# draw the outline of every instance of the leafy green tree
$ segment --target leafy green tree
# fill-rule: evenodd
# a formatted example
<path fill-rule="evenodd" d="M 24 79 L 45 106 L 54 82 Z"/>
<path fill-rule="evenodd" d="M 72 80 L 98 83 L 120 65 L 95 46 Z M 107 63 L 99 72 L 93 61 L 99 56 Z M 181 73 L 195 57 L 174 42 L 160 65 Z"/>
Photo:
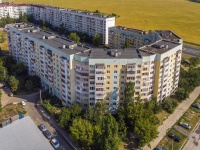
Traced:
<path fill-rule="evenodd" d="M 14 75 L 21 76 L 27 75 L 27 70 L 23 62 L 20 62 L 18 63 L 12 67 L 12 71 L 14 72 Z"/>
<path fill-rule="evenodd" d="M 80 118 L 76 118 L 73 122 L 71 128 L 70 126 L 71 135 L 72 133 L 72 138 L 84 149 L 90 149 L 91 145 L 93 144 L 94 132 L 94 128 L 92 124 L 88 121 L 84 119 Z"/>
<path fill-rule="evenodd" d="M 163 108 L 169 113 L 173 113 L 173 112 L 175 108 L 178 104 L 176 100 L 168 97 L 166 98 L 165 99 L 163 104 Z"/>
<path fill-rule="evenodd" d="M 16 64 L 12 56 L 4 56 L 0 58 L 0 59 L 3 63 L 3 65 L 6 69 L 7 67 L 8 74 L 12 74 L 11 67 L 12 69 L 12 66 Z"/>
<path fill-rule="evenodd" d="M 102 35 L 100 34 L 96 34 L 93 38 L 93 40 L 92 41 L 94 46 L 99 46 L 102 42 Z"/>
<path fill-rule="evenodd" d="M 14 76 L 10 76 L 8 79 L 8 83 L 11 88 L 12 93 L 13 92 L 16 92 L 18 88 L 19 84 L 19 80 L 15 78 L 17 77 Z"/>
<path fill-rule="evenodd" d="M 1 65 L 0 66 L 0 80 L 1 82 L 5 80 L 7 76 L 7 69 Z"/>
<path fill-rule="evenodd" d="M 70 35 L 68 37 L 69 39 L 77 43 L 81 42 L 80 41 L 80 37 L 74 32 L 70 33 Z"/>
<path fill-rule="evenodd" d="M 118 122 L 119 135 L 122 140 L 127 140 L 127 128 L 124 117 L 123 113 L 118 113 L 117 119 L 118 118 L 117 122 Z M 122 109 L 119 109 L 120 112 Z"/>
<path fill-rule="evenodd" d="M 142 147 L 147 144 L 148 144 L 154 139 L 157 137 L 158 133 L 156 126 L 152 125 L 150 121 L 149 120 L 149 119 L 141 117 L 136 120 L 135 121 L 134 132 L 140 136 L 139 146 Z"/>
<path fill-rule="evenodd" d="M 101 148 L 99 149 L 106 150 L 117 150 L 119 149 L 120 139 L 118 133 L 118 124 L 115 119 L 111 114 L 109 114 L 103 118 L 102 127 L 101 125 L 102 130 L 101 139 L 100 137 L 100 142 Z"/>
<path fill-rule="evenodd" d="M 49 100 L 43 100 L 41 104 L 47 111 L 50 115 L 51 115 L 55 114 L 56 110 L 56 109 L 57 108 L 52 105 L 51 104 Z"/>
<path fill-rule="evenodd" d="M 2 96 L 2 92 L 0 90 L 0 113 L 2 110 L 2 105 L 1 100 Z"/>
<path fill-rule="evenodd" d="M 124 48 L 130 48 L 130 39 L 127 39 L 126 37 L 125 41 Z"/>
<path fill-rule="evenodd" d="M 65 107 L 63 107 L 60 112 L 59 115 L 58 119 L 59 123 L 62 128 L 66 128 L 68 126 L 69 122 L 71 119 L 71 113 L 69 109 Z"/>
<path fill-rule="evenodd" d="M 71 116 L 72 121 L 81 114 L 82 110 L 82 109 L 78 103 L 74 103 L 70 108 Z"/>
<path fill-rule="evenodd" d="M 189 94 L 186 89 L 182 88 L 178 88 L 176 92 L 175 93 L 179 100 L 183 100 L 189 97 Z"/>

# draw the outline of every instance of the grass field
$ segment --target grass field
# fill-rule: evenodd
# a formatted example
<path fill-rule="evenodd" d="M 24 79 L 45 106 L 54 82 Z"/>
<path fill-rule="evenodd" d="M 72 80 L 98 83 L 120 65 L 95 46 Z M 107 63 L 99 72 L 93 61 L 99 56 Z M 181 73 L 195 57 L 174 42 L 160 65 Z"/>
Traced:
<path fill-rule="evenodd" d="M 19 104 L 8 104 L 10 105 L 6 105 L 5 108 L 4 106 L 1 112 L 0 113 L 0 123 L 1 123 L 6 120 L 9 119 L 9 118 L 14 116 L 20 113 L 25 114 L 26 112 L 24 108 Z"/>
<path fill-rule="evenodd" d="M 8 44 L 7 35 L 5 31 L 0 31 L 0 38 L 2 34 L 3 35 L 5 39 L 6 40 L 2 43 L 0 43 L 0 45 L 1 49 L 7 51 L 8 49 Z"/>
<path fill-rule="evenodd" d="M 169 29 L 173 31 L 182 37 L 186 41 L 190 43 L 200 44 L 200 4 L 198 3 L 191 2 L 188 0 L 100 0 L 102 1 L 96 0 L 71 0 L 73 1 L 65 0 L 52 0 L 52 5 L 55 6 L 94 11 L 94 10 L 98 10 L 101 12 L 112 14 L 110 13 L 115 13 L 121 16 L 116 19 L 116 24 L 136 28 L 148 30 L 157 29 Z M 3 0 L 4 2 L 7 1 L 18 3 L 37 3 L 49 5 L 51 4 L 51 0 Z"/>

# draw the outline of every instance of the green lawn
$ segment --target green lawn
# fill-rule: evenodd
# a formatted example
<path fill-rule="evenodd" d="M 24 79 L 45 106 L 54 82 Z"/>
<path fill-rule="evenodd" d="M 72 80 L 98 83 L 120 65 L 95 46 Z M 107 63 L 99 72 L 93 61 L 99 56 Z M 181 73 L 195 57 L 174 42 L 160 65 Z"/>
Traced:
<path fill-rule="evenodd" d="M 147 30 L 160 29 L 169 29 L 173 31 L 177 34 L 181 36 L 184 40 L 190 43 L 200 44 L 200 10 L 200 4 L 192 2 L 188 0 L 100 0 L 102 1 L 96 0 L 71 0 L 73 1 L 65 0 L 52 0 L 52 5 L 55 6 L 94 11 L 95 10 L 99 10 L 100 12 L 109 13 L 109 14 L 114 13 L 120 16 L 120 17 L 116 19 L 116 24 L 135 28 Z M 51 0 L 2 0 L 7 1 L 19 3 L 37 3 L 49 5 L 51 4 Z"/>
<path fill-rule="evenodd" d="M 186 141 L 188 137 L 187 137 L 181 133 L 176 130 L 177 129 L 171 128 L 173 129 L 170 129 L 165 137 L 161 140 L 157 147 L 159 146 L 160 147 L 164 149 L 162 150 L 170 150 L 172 149 L 172 145 L 174 150 L 179 150 L 185 142 Z M 179 142 L 175 142 L 167 136 L 169 135 L 167 134 L 172 134 L 171 133 L 176 135 L 182 140 Z"/>

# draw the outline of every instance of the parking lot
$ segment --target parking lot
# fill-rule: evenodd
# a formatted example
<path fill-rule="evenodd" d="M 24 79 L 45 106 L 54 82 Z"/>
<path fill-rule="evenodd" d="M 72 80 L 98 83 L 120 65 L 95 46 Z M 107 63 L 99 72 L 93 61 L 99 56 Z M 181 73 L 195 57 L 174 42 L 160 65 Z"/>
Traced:
<path fill-rule="evenodd" d="M 28 113 L 24 116 L 30 116 L 31 118 L 37 126 L 41 124 L 44 124 L 49 131 L 53 134 L 53 138 L 54 137 L 59 141 L 60 145 L 61 146 L 57 149 L 60 150 L 70 150 L 72 149 L 70 145 L 66 139 L 60 134 L 55 126 L 46 118 L 40 114 L 38 110 L 35 106 L 36 101 L 38 98 L 37 99 L 38 94 L 37 93 L 29 95 L 25 95 L 17 96 L 9 97 L 8 94 L 9 92 L 7 88 L 5 89 L 1 88 L 3 87 L 3 84 L 0 84 L 0 88 L 2 91 L 2 106 L 4 106 L 10 103 L 16 102 L 20 103 L 21 101 L 25 101 L 26 105 L 24 107 L 27 112 Z"/>

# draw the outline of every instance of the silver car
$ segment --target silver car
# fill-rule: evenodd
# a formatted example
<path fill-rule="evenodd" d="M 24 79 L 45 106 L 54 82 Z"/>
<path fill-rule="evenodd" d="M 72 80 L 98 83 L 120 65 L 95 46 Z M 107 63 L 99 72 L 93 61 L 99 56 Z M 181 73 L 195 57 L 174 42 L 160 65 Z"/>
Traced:
<path fill-rule="evenodd" d="M 178 123 L 181 124 L 179 125 L 187 129 L 191 129 L 191 127 L 188 123 L 182 122 Z"/>
<path fill-rule="evenodd" d="M 38 126 L 41 131 L 43 131 L 47 130 L 45 126 L 46 125 L 41 124 Z"/>

